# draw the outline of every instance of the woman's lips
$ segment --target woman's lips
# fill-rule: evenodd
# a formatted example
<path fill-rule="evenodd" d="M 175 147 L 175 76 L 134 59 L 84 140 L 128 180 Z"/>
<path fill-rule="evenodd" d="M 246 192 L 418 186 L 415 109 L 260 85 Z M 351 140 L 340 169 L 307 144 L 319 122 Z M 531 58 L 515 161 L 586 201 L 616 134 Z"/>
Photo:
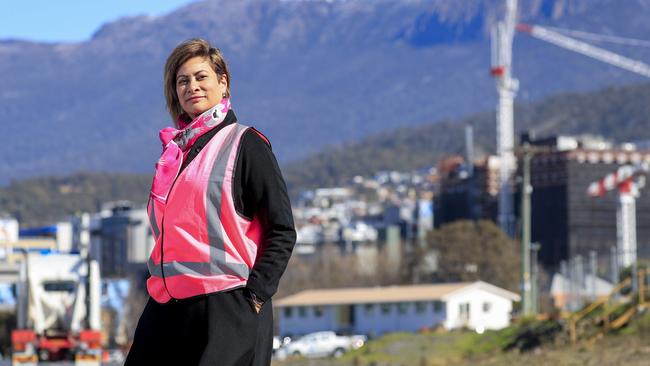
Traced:
<path fill-rule="evenodd" d="M 203 96 L 197 96 L 189 98 L 186 100 L 189 102 L 195 102 L 200 100 L 204 98 Z"/>

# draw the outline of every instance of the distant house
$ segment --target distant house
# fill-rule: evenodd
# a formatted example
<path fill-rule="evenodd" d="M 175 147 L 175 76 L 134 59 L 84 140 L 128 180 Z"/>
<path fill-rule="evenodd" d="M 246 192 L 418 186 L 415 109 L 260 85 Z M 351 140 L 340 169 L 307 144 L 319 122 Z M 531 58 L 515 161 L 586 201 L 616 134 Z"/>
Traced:
<path fill-rule="evenodd" d="M 513 302 L 520 299 L 519 295 L 482 281 L 476 282 L 402 286 L 308 290 L 278 300 L 275 304 L 279 311 L 279 331 L 282 336 L 288 335 L 295 336 L 317 331 L 328 330 L 344 333 L 368 334 L 374 336 L 397 331 L 416 331 L 420 329 L 442 326 L 446 329 L 452 329 L 464 327 L 480 331 L 484 329 L 500 329 L 509 325 Z"/>

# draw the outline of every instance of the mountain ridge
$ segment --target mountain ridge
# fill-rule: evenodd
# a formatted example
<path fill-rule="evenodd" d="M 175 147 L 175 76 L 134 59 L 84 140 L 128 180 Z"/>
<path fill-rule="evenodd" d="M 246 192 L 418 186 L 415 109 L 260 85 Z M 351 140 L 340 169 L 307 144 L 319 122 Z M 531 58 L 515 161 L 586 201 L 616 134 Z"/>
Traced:
<path fill-rule="evenodd" d="M 254 125 L 271 138 L 278 160 L 288 162 L 313 154 L 326 146 L 353 142 L 371 134 L 398 126 L 415 126 L 443 119 L 455 119 L 493 107 L 497 103 L 493 83 L 489 76 L 489 46 L 486 30 L 503 8 L 500 0 L 469 1 L 413 0 L 400 2 L 363 0 L 291 2 L 272 0 L 218 1 L 195 2 L 163 16 L 126 18 L 103 26 L 86 42 L 70 44 L 47 44 L 0 40 L 0 69 L 5 70 L 4 85 L 0 92 L 0 121 L 4 121 L 5 142 L 0 150 L 5 159 L 0 165 L 0 182 L 47 174 L 65 174 L 78 170 L 138 172 L 149 173 L 160 150 L 158 130 L 169 124 L 162 95 L 162 70 L 165 57 L 178 42 L 189 37 L 206 37 L 223 49 L 232 71 L 233 104 L 241 122 Z M 520 101 L 535 100 L 562 90 L 581 91 L 636 81 L 637 77 L 525 37 L 516 38 L 514 72 L 521 82 Z M 594 29 L 630 36 L 650 33 L 650 25 L 643 21 L 650 11 L 645 0 L 634 0 L 621 7 L 615 0 L 530 0 L 522 3 L 522 19 L 561 26 Z M 629 56 L 650 59 L 650 50 L 634 50 Z"/>

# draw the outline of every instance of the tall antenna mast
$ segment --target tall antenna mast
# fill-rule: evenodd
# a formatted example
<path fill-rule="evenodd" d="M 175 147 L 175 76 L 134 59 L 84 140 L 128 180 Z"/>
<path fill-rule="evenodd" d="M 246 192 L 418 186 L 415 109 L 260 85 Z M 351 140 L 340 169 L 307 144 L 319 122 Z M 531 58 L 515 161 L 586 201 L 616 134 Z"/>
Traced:
<path fill-rule="evenodd" d="M 515 223 L 512 181 L 513 174 L 515 170 L 514 143 L 513 101 L 518 88 L 518 80 L 512 77 L 512 46 L 516 22 L 517 0 L 506 0 L 506 16 L 493 27 L 491 33 L 492 66 L 491 73 L 496 82 L 496 87 L 499 97 L 496 116 L 497 124 L 497 154 L 500 159 L 498 220 L 501 229 L 512 238 L 515 232 Z"/>

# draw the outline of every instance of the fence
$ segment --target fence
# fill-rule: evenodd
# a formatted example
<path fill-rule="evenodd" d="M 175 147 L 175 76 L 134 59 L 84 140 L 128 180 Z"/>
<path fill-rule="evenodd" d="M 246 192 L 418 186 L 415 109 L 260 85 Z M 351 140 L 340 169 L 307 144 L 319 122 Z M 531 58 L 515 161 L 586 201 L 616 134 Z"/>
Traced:
<path fill-rule="evenodd" d="M 624 267 L 621 263 L 621 259 L 625 253 L 618 251 L 613 246 L 608 253 L 599 255 L 594 251 L 590 251 L 587 256 L 576 255 L 566 262 L 561 260 L 558 279 L 554 280 L 551 291 L 555 291 L 555 298 L 563 298 L 559 307 L 564 311 L 573 312 L 583 308 L 586 304 L 594 302 L 599 298 L 607 295 L 612 289 L 617 284 L 632 273 L 636 274 L 638 269 L 647 267 L 649 255 L 645 250 L 636 252 L 638 260 L 632 266 Z M 631 279 L 632 292 L 637 291 L 639 279 L 635 274 Z"/>

